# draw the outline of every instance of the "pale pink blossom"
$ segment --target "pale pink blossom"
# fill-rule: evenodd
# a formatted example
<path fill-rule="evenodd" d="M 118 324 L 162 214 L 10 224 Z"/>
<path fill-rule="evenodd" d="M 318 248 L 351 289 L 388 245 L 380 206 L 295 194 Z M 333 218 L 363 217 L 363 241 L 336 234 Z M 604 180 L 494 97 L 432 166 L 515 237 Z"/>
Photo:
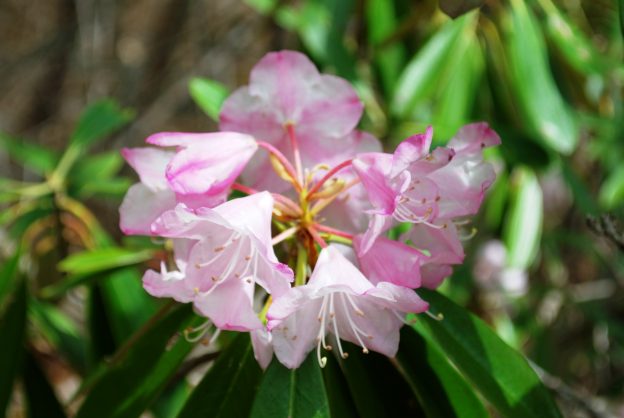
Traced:
<path fill-rule="evenodd" d="M 278 360 L 290 368 L 297 368 L 316 345 L 318 360 L 322 366 L 325 361 L 321 354 L 321 348 L 327 348 L 326 336 L 329 332 L 334 335 L 339 353 L 346 358 L 340 340 L 345 340 L 361 346 L 364 351 L 373 350 L 393 358 L 398 348 L 399 331 L 403 324 L 405 313 L 426 311 L 429 306 L 410 289 L 387 282 L 380 282 L 374 285 L 335 247 L 330 246 L 322 250 L 309 282 L 305 285 L 290 289 L 286 294 L 275 299 L 268 312 L 268 326 L 272 334 L 272 343 Z"/>

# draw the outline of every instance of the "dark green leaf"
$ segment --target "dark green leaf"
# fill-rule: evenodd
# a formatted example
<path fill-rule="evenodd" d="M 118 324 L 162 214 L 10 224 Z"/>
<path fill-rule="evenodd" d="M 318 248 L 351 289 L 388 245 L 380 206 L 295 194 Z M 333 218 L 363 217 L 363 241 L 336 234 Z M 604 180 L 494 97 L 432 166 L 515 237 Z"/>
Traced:
<path fill-rule="evenodd" d="M 105 137 L 111 134 L 130 121 L 133 117 L 133 112 L 127 109 L 121 108 L 115 101 L 109 100 L 102 100 L 89 105 L 82 114 L 74 131 L 70 139 L 70 146 L 76 146 L 83 148 L 90 146 L 96 141 Z"/>
<path fill-rule="evenodd" d="M 93 370 L 106 358 L 114 353 L 117 348 L 117 345 L 113 334 L 111 322 L 106 310 L 100 285 L 96 284 L 89 288 L 89 293 L 87 301 L 87 319 L 89 338 L 88 353 L 89 369 Z"/>
<path fill-rule="evenodd" d="M 138 264 L 152 258 L 154 252 L 150 250 L 135 250 L 118 247 L 107 247 L 78 253 L 71 255 L 60 262 L 58 267 L 61 271 L 73 274 L 91 274 L 123 266 Z"/>
<path fill-rule="evenodd" d="M 439 3 L 440 9 L 450 17 L 455 18 L 464 14 L 471 10 L 482 6 L 485 2 L 485 0 L 440 0 Z"/>
<path fill-rule="evenodd" d="M 262 376 L 262 372 L 255 359 L 248 333 L 239 333 L 226 349 L 219 355 L 218 359 L 199 384 L 194 390 L 178 417 L 183 418 L 208 417 L 215 418 L 248 417 L 258 385 Z"/>
<path fill-rule="evenodd" d="M 513 83 L 520 107 L 524 115 L 526 124 L 530 131 L 555 151 L 566 154 L 571 153 L 575 148 L 578 141 L 578 134 L 575 120 L 567 104 L 562 97 L 556 85 L 548 63 L 543 37 L 535 18 L 523 0 L 512 0 L 512 16 L 508 30 L 508 40 L 507 49 Z"/>
<path fill-rule="evenodd" d="M 31 353 L 27 351 L 24 365 L 23 378 L 27 404 L 28 418 L 62 418 L 66 417 L 65 411 L 57 398 L 55 393 L 51 384 L 40 367 L 37 360 Z"/>
<path fill-rule="evenodd" d="M 11 302 L 7 305 L 0 318 L 0 416 L 4 416 L 6 410 L 12 393 L 14 381 L 22 363 L 24 336 L 25 338 L 27 302 L 27 289 L 25 280 L 22 279 L 13 295 Z"/>
<path fill-rule="evenodd" d="M 103 372 L 98 373 L 95 382 L 90 382 L 89 393 L 77 414 L 76 418 L 124 418 L 139 417 L 149 406 L 163 389 L 192 348 L 192 344 L 181 338 L 168 349 L 171 339 L 191 318 L 191 306 L 180 306 L 160 320 L 159 318 L 166 311 L 161 311 L 159 316 L 155 316 L 152 321 L 135 334 L 131 340 L 118 351 Z"/>
<path fill-rule="evenodd" d="M 0 268 L 0 310 L 2 307 L 5 299 L 10 293 L 13 287 L 18 276 L 18 265 L 21 254 L 21 251 L 16 251 L 7 259 L 3 260 L 2 265 Z"/>
<path fill-rule="evenodd" d="M 189 83 L 189 89 L 191 96 L 195 102 L 209 117 L 218 122 L 219 120 L 219 115 L 222 104 L 229 94 L 228 89 L 223 85 L 213 80 L 202 78 L 193 78 Z"/>
<path fill-rule="evenodd" d="M 330 408 L 330 413 L 331 417 L 350 418 L 359 418 L 357 410 L 349 390 L 348 384 L 343 374 L 337 361 L 333 355 L 327 357 L 328 361 L 323 371 L 324 380 Z"/>
<path fill-rule="evenodd" d="M 329 405 L 320 368 L 314 355 L 309 355 L 298 369 L 290 370 L 274 359 L 268 368 L 263 378 L 251 411 L 251 418 L 316 418 L 329 417 Z"/>
<path fill-rule="evenodd" d="M 58 154 L 53 151 L 49 150 L 34 143 L 24 140 L 14 138 L 0 132 L 0 147 L 4 148 L 8 154 L 18 162 L 22 164 L 26 167 L 39 174 L 46 174 L 52 171 L 60 158 Z"/>
<path fill-rule="evenodd" d="M 406 379 L 410 383 L 428 417 L 450 418 L 454 417 L 469 418 L 488 418 L 489 414 L 471 387 L 464 379 L 448 362 L 440 351 L 409 327 L 404 327 L 401 333 L 400 347 L 397 356 L 398 363 Z"/>
<path fill-rule="evenodd" d="M 512 418 L 560 418 L 561 414 L 549 393 L 523 356 L 505 343 L 485 324 L 478 318 L 440 294 L 426 289 L 419 289 L 418 293 L 429 302 L 433 312 L 444 314 L 444 320 L 437 320 L 424 315 L 419 316 L 414 328 L 428 340 L 437 344 L 462 373 L 480 391 L 482 395 L 498 409 L 502 415 Z"/>

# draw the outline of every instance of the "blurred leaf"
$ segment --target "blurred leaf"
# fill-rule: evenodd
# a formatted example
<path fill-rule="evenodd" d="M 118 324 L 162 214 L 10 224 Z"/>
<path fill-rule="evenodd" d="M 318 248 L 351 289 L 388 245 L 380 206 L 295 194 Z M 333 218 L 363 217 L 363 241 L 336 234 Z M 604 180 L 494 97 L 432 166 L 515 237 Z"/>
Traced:
<path fill-rule="evenodd" d="M 84 148 L 89 146 L 98 140 L 103 138 L 111 134 L 129 122 L 134 117 L 134 113 L 130 110 L 121 108 L 114 100 L 101 100 L 90 105 L 84 110 L 70 139 L 69 145 Z"/>
<path fill-rule="evenodd" d="M 587 186 L 583 181 L 574 171 L 568 162 L 562 160 L 562 165 L 561 167 L 563 176 L 571 190 L 574 198 L 574 200 L 580 210 L 585 214 L 598 214 L 598 206 Z"/>
<path fill-rule="evenodd" d="M 396 358 L 406 379 L 415 392 L 428 418 L 446 418 L 457 417 L 470 418 L 489 417 L 489 414 L 471 387 L 464 379 L 448 362 L 443 353 L 410 328 L 404 327 L 401 333 L 400 347 Z"/>
<path fill-rule="evenodd" d="M 118 247 L 107 247 L 78 253 L 71 255 L 60 262 L 58 266 L 59 270 L 72 274 L 91 274 L 123 266 L 138 264 L 153 258 L 153 250 L 137 250 Z"/>
<path fill-rule="evenodd" d="M 496 175 L 495 181 L 487 194 L 487 198 L 484 202 L 484 219 L 485 223 L 490 230 L 498 230 L 504 218 L 504 212 L 509 193 L 508 180 L 508 175 L 506 169 L 501 169 Z"/>
<path fill-rule="evenodd" d="M 25 336 L 27 301 L 27 289 L 25 280 L 21 280 L 16 290 L 13 294 L 12 300 L 1 314 L 0 323 L 0 416 L 4 416 L 12 394 L 14 382 L 22 363 L 23 349 L 23 345 Z"/>
<path fill-rule="evenodd" d="M 29 317 L 38 331 L 59 353 L 65 359 L 80 373 L 84 373 L 87 369 L 86 352 L 84 337 L 79 330 L 76 324 L 62 311 L 53 305 L 45 302 L 41 302 L 33 298 L 29 302 Z"/>
<path fill-rule="evenodd" d="M 537 22 L 525 3 L 521 0 L 511 0 L 512 10 L 507 39 L 507 49 L 513 83 L 519 105 L 523 112 L 526 124 L 530 132 L 554 150 L 564 154 L 569 154 L 575 149 L 578 139 L 577 127 L 573 115 L 558 90 L 548 63 L 544 41 Z"/>
<path fill-rule="evenodd" d="M 436 343 L 458 368 L 493 406 L 504 416 L 511 418 L 560 418 L 561 414 L 548 391 L 522 355 L 511 348 L 505 343 L 485 324 L 478 318 L 440 294 L 426 289 L 418 289 L 419 295 L 429 302 L 434 313 L 442 313 L 445 319 L 437 320 L 421 314 L 413 327 L 428 340 Z"/>
<path fill-rule="evenodd" d="M 396 42 L 391 44 L 383 45 L 382 42 L 392 35 L 398 28 L 398 24 L 393 2 L 384 0 L 370 0 L 365 3 L 366 11 L 366 18 L 369 42 L 375 48 L 374 53 L 374 62 L 378 69 L 381 77 L 382 85 L 388 97 L 394 92 L 394 88 L 404 64 L 406 57 L 406 52 L 404 46 L 400 43 Z"/>
<path fill-rule="evenodd" d="M 0 310 L 2 309 L 5 300 L 13 289 L 15 282 L 18 277 L 19 262 L 22 250 L 16 249 L 11 256 L 4 260 L 3 261 L 0 267 Z"/>
<path fill-rule="evenodd" d="M 97 370 L 98 365 L 102 363 L 104 359 L 112 355 L 117 350 L 117 345 L 113 334 L 111 322 L 106 310 L 101 288 L 97 283 L 90 287 L 86 304 L 88 340 L 88 363 L 90 371 Z"/>
<path fill-rule="evenodd" d="M 534 172 L 530 168 L 519 167 L 512 173 L 511 184 L 511 200 L 508 214 L 504 228 L 503 236 L 508 252 L 507 264 L 511 267 L 526 269 L 531 266 L 538 252 L 541 238 L 543 211 L 543 200 L 541 187 Z"/>
<path fill-rule="evenodd" d="M 287 418 L 291 417 L 304 418 L 318 418 L 329 417 L 329 405 L 320 369 L 315 357 L 312 353 L 297 369 L 288 369 L 274 358 L 266 371 L 253 404 L 250 416 L 252 418 Z"/>
<path fill-rule="evenodd" d="M 150 410 L 153 414 L 155 418 L 176 418 L 190 396 L 191 389 L 185 378 L 173 385 L 169 384 L 165 389 L 158 397 L 150 407 Z"/>
<path fill-rule="evenodd" d="M 126 177 L 116 177 L 111 179 L 101 180 L 92 180 L 85 182 L 77 192 L 78 198 L 85 199 L 93 195 L 108 196 L 121 199 L 126 193 L 129 188 L 135 181 Z"/>
<path fill-rule="evenodd" d="M 28 351 L 26 351 L 26 358 L 24 362 L 24 369 L 23 376 L 24 386 L 27 402 L 28 418 L 62 418 L 66 417 L 64 410 L 57 397 L 51 384 L 40 367 L 35 357 Z"/>
<path fill-rule="evenodd" d="M 610 173 L 601 186 L 599 192 L 599 203 L 607 210 L 611 210 L 622 205 L 624 202 L 624 166 L 621 165 L 611 173 Z"/>
<path fill-rule="evenodd" d="M 7 153 L 15 160 L 36 173 L 44 175 L 52 171 L 56 165 L 60 157 L 57 153 L 34 143 L 24 140 L 15 138 L 0 132 L 0 147 L 4 148 Z"/>
<path fill-rule="evenodd" d="M 274 11 L 278 3 L 278 0 L 244 0 L 246 4 L 247 4 L 255 9 L 260 13 L 265 15 L 269 14 Z"/>
<path fill-rule="evenodd" d="M 330 417 L 351 418 L 359 418 L 356 408 L 350 393 L 347 381 L 343 375 L 335 356 L 331 355 L 327 357 L 327 363 L 323 370 L 323 374 L 330 410 Z"/>
<path fill-rule="evenodd" d="M 262 372 L 255 358 L 248 333 L 238 333 L 234 340 L 222 352 L 215 363 L 204 376 L 199 384 L 193 391 L 177 418 L 211 417 L 215 418 L 244 417 L 249 416 L 256 391 L 262 376 Z"/>
<path fill-rule="evenodd" d="M 391 112 L 400 117 L 406 117 L 414 108 L 417 103 L 430 95 L 436 86 L 436 82 L 444 71 L 451 69 L 446 60 L 452 57 L 456 47 L 465 42 L 466 34 L 473 30 L 476 22 L 477 13 L 470 13 L 454 21 L 449 21 L 443 25 L 410 61 L 403 71 L 397 83 L 394 96 L 391 103 Z"/>
<path fill-rule="evenodd" d="M 124 165 L 124 161 L 118 150 L 101 153 L 93 156 L 88 156 L 78 161 L 72 168 L 69 174 L 70 181 L 78 187 L 96 179 L 99 181 L 109 179 L 119 172 Z"/>
<path fill-rule="evenodd" d="M 542 7 L 546 16 L 546 23 L 545 27 L 549 37 L 571 66 L 577 70 L 585 74 L 604 74 L 608 67 L 603 55 L 598 52 L 588 37 L 549 0 L 539 0 L 538 2 Z"/>
<path fill-rule="evenodd" d="M 99 282 L 107 314 L 109 318 L 115 341 L 119 344 L 123 342 L 153 315 L 156 311 L 155 299 L 145 292 L 142 286 L 141 276 L 135 268 L 123 268 L 108 273 L 106 278 Z"/>
<path fill-rule="evenodd" d="M 485 2 L 485 0 L 439 0 L 439 6 L 442 11 L 450 17 L 455 18 L 460 16 L 472 10 L 473 9 L 481 7 Z"/>
<path fill-rule="evenodd" d="M 218 123 L 220 110 L 223 103 L 229 94 L 228 89 L 222 84 L 212 80 L 196 77 L 189 82 L 189 87 L 190 95 L 198 106 L 210 117 Z"/>
<path fill-rule="evenodd" d="M 139 417 L 163 389 L 192 348 L 192 344 L 180 337 L 171 348 L 167 349 L 171 339 L 191 318 L 191 309 L 188 305 L 179 307 L 164 317 L 161 317 L 162 311 L 149 323 L 134 335 L 132 339 L 117 352 L 105 370 L 99 374 L 95 382 L 91 382 L 89 393 L 76 415 L 77 418 L 124 418 Z"/>

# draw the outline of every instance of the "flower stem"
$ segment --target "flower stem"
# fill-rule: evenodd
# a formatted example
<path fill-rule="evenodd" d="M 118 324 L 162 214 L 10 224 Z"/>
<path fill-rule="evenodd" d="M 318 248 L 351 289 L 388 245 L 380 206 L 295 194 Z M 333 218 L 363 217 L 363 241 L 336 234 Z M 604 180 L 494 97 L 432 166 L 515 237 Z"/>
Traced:
<path fill-rule="evenodd" d="M 307 271 L 307 267 L 308 257 L 307 252 L 303 246 L 299 244 L 297 247 L 297 256 L 295 272 L 295 286 L 300 286 L 304 285 L 306 281 Z"/>
<path fill-rule="evenodd" d="M 352 158 L 339 164 L 331 169 L 324 177 L 319 180 L 307 194 L 307 199 L 309 200 L 315 192 L 316 192 L 322 187 L 324 183 L 332 177 L 338 172 L 352 164 Z"/>

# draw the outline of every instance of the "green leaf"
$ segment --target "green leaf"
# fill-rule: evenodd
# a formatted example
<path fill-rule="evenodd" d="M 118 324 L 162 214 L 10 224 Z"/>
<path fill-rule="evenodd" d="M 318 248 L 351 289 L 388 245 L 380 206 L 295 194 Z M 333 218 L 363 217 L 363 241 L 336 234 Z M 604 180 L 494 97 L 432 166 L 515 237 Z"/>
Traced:
<path fill-rule="evenodd" d="M 610 210 L 620 206 L 624 203 L 624 166 L 621 165 L 610 173 L 601 186 L 599 192 L 599 202 L 605 209 Z"/>
<path fill-rule="evenodd" d="M 134 114 L 131 110 L 121 108 L 114 100 L 101 100 L 90 105 L 83 112 L 73 133 L 69 141 L 70 146 L 77 146 L 80 148 L 88 147 L 98 140 L 103 138 L 111 134 L 126 124 L 132 119 Z"/>
<path fill-rule="evenodd" d="M 31 142 L 24 140 L 15 138 L 0 132 L 0 146 L 15 160 L 36 173 L 44 175 L 52 171 L 60 158 L 58 153 Z"/>
<path fill-rule="evenodd" d="M 11 301 L 7 306 L 0 318 L 0 401 L 0 416 L 4 416 L 11 397 L 14 382 L 22 361 L 26 323 L 27 295 L 26 280 L 21 280 L 15 292 Z"/>
<path fill-rule="evenodd" d="M 575 173 L 571 165 L 567 161 L 562 161 L 562 165 L 561 167 L 563 176 L 572 192 L 575 202 L 580 210 L 585 214 L 589 214 L 596 215 L 598 212 L 598 206 L 595 200 L 584 181 Z"/>
<path fill-rule="evenodd" d="M 262 372 L 255 358 L 248 333 L 239 333 L 231 343 L 219 356 L 217 360 L 202 379 L 198 386 L 194 390 L 177 418 L 211 417 L 216 418 L 243 417 L 249 416 L 254 396 L 262 376 Z"/>
<path fill-rule="evenodd" d="M 52 304 L 39 301 L 33 298 L 29 302 L 29 317 L 32 321 L 35 327 L 43 336 L 77 371 L 81 373 L 85 372 L 87 368 L 86 353 L 86 347 L 83 336 L 72 319 Z"/>
<path fill-rule="evenodd" d="M 94 179 L 100 180 L 109 179 L 119 172 L 124 165 L 124 161 L 119 151 L 116 150 L 102 153 L 92 156 L 88 156 L 78 161 L 72 168 L 69 173 L 70 182 L 77 186 L 80 186 Z"/>
<path fill-rule="evenodd" d="M 526 269 L 531 266 L 537 255 L 541 239 L 543 212 L 543 200 L 542 191 L 535 173 L 530 168 L 519 167 L 512 173 L 511 184 L 511 199 L 509 211 L 504 228 L 503 236 L 508 252 L 507 264 L 511 267 Z"/>
<path fill-rule="evenodd" d="M 167 348 L 175 334 L 187 324 L 192 316 L 190 306 L 181 306 L 162 318 L 164 311 L 155 316 L 152 321 L 134 335 L 132 339 L 117 352 L 104 371 L 99 372 L 94 382 L 90 382 L 90 391 L 76 415 L 77 418 L 126 418 L 139 417 L 149 406 L 164 388 L 192 348 L 192 344 L 179 337 L 172 347 Z"/>
<path fill-rule="evenodd" d="M 337 361 L 333 355 L 327 356 L 327 363 L 323 370 L 324 381 L 328 398 L 330 409 L 330 415 L 333 417 L 348 418 L 359 418 L 357 410 L 349 390 L 348 384 L 343 374 Z"/>
<path fill-rule="evenodd" d="M 451 69 L 446 61 L 454 56 L 453 51 L 457 48 L 463 49 L 461 44 L 465 41 L 466 34 L 474 30 L 478 14 L 474 12 L 463 16 L 453 21 L 448 21 L 419 51 L 410 61 L 399 78 L 391 104 L 392 113 L 400 117 L 405 117 L 413 111 L 418 102 L 427 97 L 432 93 L 441 74 Z"/>
<path fill-rule="evenodd" d="M 512 8 L 510 23 L 507 29 L 507 49 L 512 79 L 518 102 L 524 116 L 525 122 L 531 133 L 552 149 L 563 154 L 569 154 L 574 150 L 578 141 L 578 134 L 575 120 L 567 104 L 562 97 L 555 83 L 548 61 L 543 38 L 535 18 L 523 0 L 511 0 Z"/>
<path fill-rule="evenodd" d="M 60 262 L 58 266 L 59 270 L 72 274 L 91 274 L 124 266 L 139 264 L 152 258 L 153 254 L 153 250 L 136 250 L 119 247 L 107 247 L 78 253 L 71 255 Z"/>
<path fill-rule="evenodd" d="M 126 177 L 118 177 L 104 180 L 91 180 L 87 181 L 75 192 L 79 198 L 83 200 L 92 196 L 93 195 L 103 196 L 117 198 L 122 198 L 127 192 L 129 188 L 134 182 L 134 181 Z"/>
<path fill-rule="evenodd" d="M 0 309 L 2 308 L 4 301 L 13 289 L 16 280 L 18 276 L 19 261 L 22 251 L 16 250 L 9 258 L 3 261 L 0 270 Z"/>
<path fill-rule="evenodd" d="M 228 89 L 222 84 L 212 80 L 196 77 L 189 82 L 189 87 L 190 95 L 198 106 L 210 117 L 215 121 L 219 122 L 219 114 L 223 103 L 229 94 Z"/>
<path fill-rule="evenodd" d="M 505 343 L 484 323 L 478 318 L 440 294 L 426 289 L 419 289 L 418 293 L 425 300 L 429 302 L 433 312 L 443 314 L 445 319 L 437 320 L 421 314 L 413 327 L 427 339 L 437 345 L 462 373 L 503 416 L 511 418 L 561 418 L 560 413 L 550 394 L 523 356 Z"/>
<path fill-rule="evenodd" d="M 299 368 L 291 370 L 284 366 L 275 359 L 270 364 L 261 383 L 251 411 L 251 418 L 316 418 L 329 417 L 329 405 L 319 365 L 314 355 L 309 355 Z"/>
<path fill-rule="evenodd" d="M 31 353 L 27 351 L 23 374 L 24 387 L 27 401 L 28 418 L 62 418 L 66 417 L 65 412 L 55 393 L 51 384 L 48 380 L 35 357 Z"/>
<path fill-rule="evenodd" d="M 489 414 L 471 387 L 457 371 L 448 362 L 444 355 L 433 345 L 428 342 L 411 328 L 403 327 L 397 361 L 403 374 L 416 394 L 428 418 L 438 417 L 443 418 L 459 417 L 464 418 L 488 418 Z"/>

